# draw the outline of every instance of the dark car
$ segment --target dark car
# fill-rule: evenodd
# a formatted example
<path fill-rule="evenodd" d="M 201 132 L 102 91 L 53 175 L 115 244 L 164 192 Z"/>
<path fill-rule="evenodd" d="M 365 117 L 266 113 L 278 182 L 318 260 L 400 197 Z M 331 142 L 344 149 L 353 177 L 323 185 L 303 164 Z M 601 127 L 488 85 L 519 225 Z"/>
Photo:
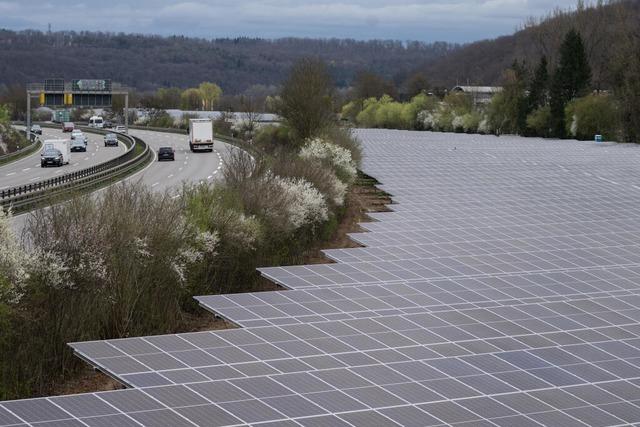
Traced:
<path fill-rule="evenodd" d="M 104 145 L 105 147 L 110 146 L 118 146 L 118 140 L 116 135 L 112 133 L 109 133 L 104 136 Z"/>
<path fill-rule="evenodd" d="M 111 128 L 113 127 L 113 123 L 111 121 L 107 120 L 106 119 L 103 123 L 103 128 Z"/>
<path fill-rule="evenodd" d="M 85 140 L 78 137 L 71 141 L 70 151 L 73 152 L 78 151 L 82 152 L 86 152 L 87 150 L 87 144 Z"/>
<path fill-rule="evenodd" d="M 158 151 L 158 161 L 167 160 L 175 161 L 175 153 L 173 148 L 171 147 L 160 147 Z"/>
<path fill-rule="evenodd" d="M 42 129 L 40 125 L 35 124 L 31 126 L 31 133 L 34 134 L 42 135 Z"/>
<path fill-rule="evenodd" d="M 75 127 L 74 123 L 70 122 L 64 122 L 62 125 L 62 131 L 65 132 L 74 132 L 72 131 L 76 128 Z"/>
<path fill-rule="evenodd" d="M 43 151 L 41 155 L 41 167 L 45 167 L 49 165 L 62 166 L 64 162 L 62 153 L 56 149 L 50 148 Z"/>

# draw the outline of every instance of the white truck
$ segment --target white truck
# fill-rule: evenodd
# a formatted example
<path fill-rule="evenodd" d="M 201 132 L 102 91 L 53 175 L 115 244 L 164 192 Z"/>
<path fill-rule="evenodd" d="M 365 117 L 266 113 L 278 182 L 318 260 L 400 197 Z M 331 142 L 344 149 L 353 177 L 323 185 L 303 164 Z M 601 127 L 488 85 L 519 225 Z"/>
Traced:
<path fill-rule="evenodd" d="M 46 167 L 48 164 L 61 166 L 65 164 L 69 164 L 71 160 L 70 140 L 64 139 L 54 139 L 50 140 L 44 140 L 41 157 L 41 166 Z"/>
<path fill-rule="evenodd" d="M 190 119 L 189 124 L 189 147 L 192 152 L 199 151 L 213 151 L 214 140 L 213 133 L 213 124 L 211 119 Z"/>

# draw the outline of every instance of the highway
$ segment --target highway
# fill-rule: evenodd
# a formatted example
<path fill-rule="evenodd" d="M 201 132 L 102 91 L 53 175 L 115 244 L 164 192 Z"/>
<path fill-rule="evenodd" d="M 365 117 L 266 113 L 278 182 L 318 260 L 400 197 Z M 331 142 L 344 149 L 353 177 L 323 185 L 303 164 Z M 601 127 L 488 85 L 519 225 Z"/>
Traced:
<path fill-rule="evenodd" d="M 131 183 L 142 182 L 156 192 L 168 192 L 174 197 L 179 197 L 179 191 L 184 183 L 213 182 L 220 177 L 224 160 L 229 154 L 233 147 L 220 141 L 215 141 L 214 152 L 204 152 L 192 153 L 189 149 L 187 135 L 140 130 L 131 130 L 130 134 L 143 140 L 147 143 L 154 153 L 154 160 L 142 170 L 124 180 Z M 42 178 L 51 176 L 43 173 L 55 173 L 59 170 L 73 170 L 68 167 L 40 169 L 39 152 L 24 159 L 0 167 L 0 187 L 26 184 L 36 176 Z M 122 152 L 114 148 L 106 148 L 95 144 L 96 139 L 102 145 L 102 136 L 87 134 L 89 138 L 88 156 L 83 153 L 74 153 L 74 164 L 77 160 L 83 166 L 71 166 L 72 168 L 89 166 L 98 162 L 108 160 L 111 151 L 115 154 Z M 175 151 L 175 161 L 157 161 L 157 152 L 159 147 L 172 146 Z M 12 221 L 12 228 L 20 235 L 23 229 L 29 213 L 13 216 Z M 60 136 L 61 132 L 56 130 L 46 129 L 42 136 L 47 138 Z M 11 178 L 11 183 L 5 184 L 5 178 Z M 89 156 L 89 161 L 83 160 Z"/>
<path fill-rule="evenodd" d="M 127 181 L 132 182 L 142 181 L 155 191 L 164 191 L 175 192 L 180 189 L 183 183 L 212 182 L 220 175 L 224 158 L 229 154 L 230 146 L 217 140 L 214 145 L 214 152 L 200 152 L 192 153 L 189 149 L 187 135 L 140 130 L 131 130 L 130 134 L 144 140 L 156 154 L 159 148 L 169 146 L 173 147 L 175 151 L 175 161 L 157 161 L 157 155 L 153 163 L 142 171 L 128 178 Z"/>
<path fill-rule="evenodd" d="M 84 133 L 88 138 L 87 152 L 71 152 L 71 164 L 60 167 L 53 167 L 41 168 L 40 163 L 40 150 L 22 159 L 0 166 L 0 190 L 7 188 L 23 185 L 50 178 L 66 173 L 92 166 L 107 161 L 120 155 L 127 149 L 121 142 L 118 147 L 104 147 L 102 135 Z M 42 140 L 52 139 L 71 138 L 69 133 L 63 134 L 59 129 L 43 128 Z"/>

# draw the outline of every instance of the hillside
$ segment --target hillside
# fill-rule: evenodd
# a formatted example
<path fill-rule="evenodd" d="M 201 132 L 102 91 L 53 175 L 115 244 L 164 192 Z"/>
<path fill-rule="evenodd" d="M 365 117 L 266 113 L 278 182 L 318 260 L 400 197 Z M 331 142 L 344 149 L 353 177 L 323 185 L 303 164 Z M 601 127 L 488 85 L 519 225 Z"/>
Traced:
<path fill-rule="evenodd" d="M 458 84 L 496 85 L 501 83 L 502 72 L 512 64 L 514 60 L 523 60 L 532 68 L 544 53 L 549 59 L 551 65 L 556 63 L 556 54 L 564 36 L 571 28 L 578 29 L 584 38 L 593 74 L 593 82 L 595 86 L 604 89 L 610 87 L 612 82 L 612 71 L 610 67 L 615 46 L 619 39 L 618 32 L 624 20 L 632 27 L 640 28 L 640 0 L 622 0 L 591 7 L 580 7 L 576 10 L 570 11 L 557 10 L 539 20 L 530 19 L 521 30 L 512 35 L 490 40 L 479 41 L 462 47 L 420 69 L 426 72 L 435 86 L 449 87 Z"/>
<path fill-rule="evenodd" d="M 404 79 L 412 68 L 426 65 L 456 49 L 456 45 L 441 43 L 430 44 L 414 42 L 299 39 L 292 38 L 272 40 L 243 38 L 206 40 L 182 37 L 167 37 L 126 34 L 58 32 L 49 34 L 35 31 L 15 31 L 0 30 L 0 85 L 23 84 L 52 77 L 71 78 L 110 78 L 144 91 L 168 86 L 189 87 L 204 81 L 215 81 L 229 94 L 240 93 L 254 84 L 275 85 L 280 83 L 294 61 L 304 56 L 317 56 L 329 63 L 339 87 L 348 86 L 357 72 L 367 70 L 395 80 Z"/>

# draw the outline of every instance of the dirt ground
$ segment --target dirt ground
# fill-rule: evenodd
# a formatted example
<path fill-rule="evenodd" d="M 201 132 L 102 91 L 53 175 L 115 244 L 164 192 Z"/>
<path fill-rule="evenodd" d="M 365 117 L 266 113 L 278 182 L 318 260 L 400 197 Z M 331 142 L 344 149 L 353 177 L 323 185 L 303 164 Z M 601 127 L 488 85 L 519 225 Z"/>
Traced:
<path fill-rule="evenodd" d="M 346 200 L 346 208 L 342 220 L 333 236 L 327 241 L 319 242 L 317 246 L 308 251 L 304 258 L 304 264 L 319 264 L 333 262 L 322 254 L 321 249 L 353 248 L 361 246 L 349 239 L 348 233 L 364 231 L 357 223 L 371 221 L 366 215 L 367 212 L 376 212 L 389 211 L 386 205 L 391 203 L 390 197 L 376 188 L 374 180 L 366 176 L 360 178 L 351 188 Z M 125 387 L 110 377 L 81 362 L 83 366 L 73 376 L 53 388 L 51 395 L 57 395 L 81 393 L 121 389 Z M 237 327 L 233 324 L 218 318 L 203 310 L 202 315 L 191 315 L 185 320 L 186 326 L 184 332 L 210 331 Z M 283 290 L 272 282 L 264 279 L 264 291 Z"/>

